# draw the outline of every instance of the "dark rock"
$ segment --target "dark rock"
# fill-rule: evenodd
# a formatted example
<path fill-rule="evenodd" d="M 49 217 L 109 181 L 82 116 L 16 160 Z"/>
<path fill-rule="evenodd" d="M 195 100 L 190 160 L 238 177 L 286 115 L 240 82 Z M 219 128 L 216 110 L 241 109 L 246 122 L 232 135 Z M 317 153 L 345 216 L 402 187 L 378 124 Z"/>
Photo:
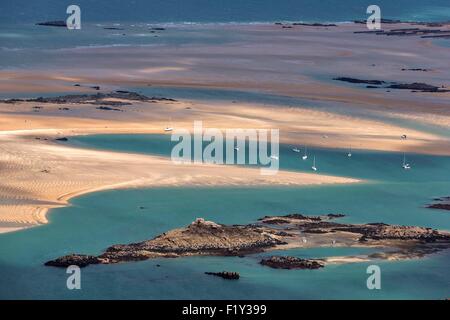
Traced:
<path fill-rule="evenodd" d="M 379 80 L 365 80 L 347 77 L 338 77 L 332 79 L 334 80 L 346 82 L 360 84 L 380 85 L 381 85 L 385 83 L 386 82 Z"/>
<path fill-rule="evenodd" d="M 450 210 L 450 197 L 440 197 L 442 198 L 437 198 L 433 199 L 436 203 L 430 204 L 426 206 L 426 208 L 433 209 L 446 210 Z"/>
<path fill-rule="evenodd" d="M 246 225 L 225 225 L 198 219 L 186 227 L 168 231 L 152 239 L 136 243 L 111 245 L 103 254 L 98 256 L 94 263 L 110 264 L 131 261 L 140 261 L 155 258 L 174 258 L 186 256 L 242 256 L 272 250 L 285 248 L 286 244 L 302 246 L 301 241 L 302 233 L 316 234 L 313 238 L 319 246 L 330 239 L 327 235 L 322 240 L 320 235 L 333 233 L 333 237 L 349 246 L 359 244 L 370 247 L 377 246 L 409 248 L 412 256 L 419 246 L 426 247 L 426 252 L 445 249 L 450 247 L 450 233 L 421 227 L 390 225 L 383 223 L 349 224 L 330 222 L 331 219 L 343 217 L 342 213 L 317 216 L 304 216 L 300 214 L 291 214 L 284 216 L 263 217 L 259 222 Z M 293 259 L 288 257 L 276 257 L 263 262 L 281 267 L 316 268 L 323 262 L 318 261 L 314 262 Z M 268 221 L 277 219 L 289 222 L 273 226 Z M 62 261 L 67 261 L 67 257 L 61 257 Z M 80 254 L 75 257 L 86 257 Z M 85 259 L 86 263 L 91 260 Z"/>
<path fill-rule="evenodd" d="M 440 204 L 432 204 L 427 206 L 427 208 L 434 209 L 446 210 L 450 210 L 450 203 L 448 204 L 444 204 L 438 203 Z"/>
<path fill-rule="evenodd" d="M 401 20 L 387 19 L 382 18 L 380 21 L 383 24 L 398 24 L 403 22 Z M 365 20 L 355 20 L 354 23 L 357 24 L 365 24 L 368 22 Z"/>
<path fill-rule="evenodd" d="M 62 138 L 58 138 L 54 139 L 57 141 L 61 141 L 65 142 L 69 140 L 68 139 L 67 137 L 60 137 Z"/>
<path fill-rule="evenodd" d="M 293 25 L 304 26 L 321 27 L 335 27 L 338 25 L 334 24 L 330 24 L 318 23 L 293 23 Z"/>
<path fill-rule="evenodd" d="M 345 217 L 345 214 L 328 214 L 327 216 L 330 218 L 340 218 Z"/>
<path fill-rule="evenodd" d="M 401 83 L 391 82 L 390 84 L 383 87 L 389 89 L 411 90 L 425 92 L 448 92 L 449 90 L 442 89 L 436 86 L 423 83 L 416 83 L 418 82 L 410 83 Z M 361 84 L 370 84 L 365 88 L 380 88 L 375 86 L 386 84 L 386 82 L 381 80 L 366 80 L 354 78 L 346 77 L 337 77 L 332 80 L 342 81 L 350 83 Z"/>
<path fill-rule="evenodd" d="M 221 277 L 228 280 L 238 280 L 240 277 L 239 273 L 235 272 L 230 272 L 224 271 L 222 272 L 206 272 L 204 273 L 208 275 L 212 275 L 216 276 Z"/>
<path fill-rule="evenodd" d="M 42 26 L 46 26 L 63 27 L 67 27 L 66 21 L 62 21 L 63 20 L 59 21 L 51 21 L 36 23 L 36 25 Z"/>
<path fill-rule="evenodd" d="M 101 110 L 112 111 L 116 111 L 123 112 L 123 110 L 117 108 L 113 108 L 104 106 L 99 106 L 101 107 L 97 107 L 96 109 Z"/>
<path fill-rule="evenodd" d="M 113 105 L 118 106 L 125 105 L 129 105 L 132 103 L 117 101 L 103 101 L 110 98 L 123 100 L 147 102 L 156 101 L 165 101 L 176 102 L 177 100 L 168 98 L 160 97 L 148 97 L 135 92 L 123 91 L 117 91 L 108 93 L 84 94 L 78 94 L 68 95 L 53 97 L 40 97 L 32 99 L 13 99 L 1 100 L 5 103 L 28 102 L 45 103 L 64 104 L 68 103 L 81 104 L 92 104 Z"/>
<path fill-rule="evenodd" d="M 324 267 L 324 263 L 320 261 L 316 260 L 306 259 L 302 259 L 294 257 L 286 256 L 272 256 L 268 258 L 263 258 L 260 262 L 260 264 L 273 268 L 282 269 L 318 269 Z"/>
<path fill-rule="evenodd" d="M 438 87 L 433 85 L 431 85 L 424 83 L 420 83 L 414 82 L 416 83 L 397 83 L 389 85 L 388 88 L 395 89 L 408 90 L 412 90 L 424 92 L 447 92 L 450 90 L 442 90 Z"/>
<path fill-rule="evenodd" d="M 100 263 L 100 261 L 97 257 L 88 255 L 82 255 L 73 254 L 65 256 L 47 262 L 46 261 L 45 266 L 66 267 L 73 265 L 76 265 L 81 268 L 91 264 L 96 264 Z"/>
<path fill-rule="evenodd" d="M 403 68 L 400 70 L 405 71 L 419 71 L 426 72 L 430 71 L 428 69 L 418 68 Z"/>

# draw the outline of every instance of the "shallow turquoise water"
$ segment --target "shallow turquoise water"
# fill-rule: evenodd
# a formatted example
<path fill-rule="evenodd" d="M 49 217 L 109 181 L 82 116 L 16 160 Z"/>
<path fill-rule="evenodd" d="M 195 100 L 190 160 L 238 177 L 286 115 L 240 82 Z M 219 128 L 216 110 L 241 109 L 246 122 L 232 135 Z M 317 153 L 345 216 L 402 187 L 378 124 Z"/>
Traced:
<path fill-rule="evenodd" d="M 450 217 L 447 212 L 422 208 L 432 197 L 447 195 L 450 188 L 450 159 L 446 157 L 407 155 L 414 168 L 405 173 L 400 167 L 401 155 L 388 153 L 366 152 L 355 152 L 351 160 L 339 150 L 310 150 L 318 156 L 319 171 L 369 179 L 370 182 L 358 185 L 291 188 L 284 187 L 236 188 L 170 188 L 119 190 L 90 194 L 71 200 L 72 206 L 53 210 L 49 216 L 50 224 L 22 231 L 0 235 L 0 298 L 71 298 L 204 299 L 222 298 L 265 299 L 332 299 L 347 298 L 368 299 L 389 298 L 441 299 L 447 297 L 450 284 L 449 266 L 450 254 L 445 252 L 419 260 L 396 262 L 376 261 L 382 271 L 382 291 L 373 291 L 366 289 L 367 263 L 328 266 L 321 270 L 276 270 L 259 265 L 260 254 L 244 258 L 230 257 L 193 257 L 177 259 L 163 259 L 115 265 L 91 266 L 82 270 L 82 291 L 67 291 L 65 270 L 45 267 L 41 264 L 48 260 L 71 252 L 97 254 L 112 244 L 139 241 L 150 238 L 170 229 L 183 226 L 200 217 L 223 223 L 249 223 L 265 215 L 295 213 L 316 214 L 341 212 L 348 215 L 341 221 L 356 222 L 381 222 L 426 226 L 450 230 Z M 72 138 L 70 143 L 91 147 L 166 155 L 170 150 L 167 136 L 120 135 L 116 136 L 91 136 Z M 318 249 L 299 249 L 275 253 L 306 257 L 315 257 L 366 253 L 371 250 L 358 248 L 322 248 Z M 286 147 L 282 147 L 280 158 L 282 168 L 305 171 L 309 167 Z M 205 275 L 204 271 L 218 271 L 223 270 L 239 271 L 242 278 L 235 282 Z"/>

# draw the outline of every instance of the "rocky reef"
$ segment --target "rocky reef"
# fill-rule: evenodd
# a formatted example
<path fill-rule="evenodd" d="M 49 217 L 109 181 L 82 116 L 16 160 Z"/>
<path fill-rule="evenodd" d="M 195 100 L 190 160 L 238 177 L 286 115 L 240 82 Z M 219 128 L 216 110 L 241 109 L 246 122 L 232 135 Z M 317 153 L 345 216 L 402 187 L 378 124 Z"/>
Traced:
<path fill-rule="evenodd" d="M 343 217 L 342 213 L 317 216 L 308 216 L 300 214 L 290 214 L 283 216 L 266 216 L 251 224 L 245 225 L 224 225 L 199 218 L 185 228 L 175 229 L 162 234 L 152 239 L 136 243 L 114 245 L 106 249 L 104 253 L 96 257 L 85 255 L 78 255 L 72 254 L 47 262 L 48 266 L 66 267 L 71 264 L 83 266 L 91 264 L 108 264 L 124 262 L 145 260 L 153 258 L 173 258 L 196 255 L 223 256 L 240 256 L 279 249 L 338 246 L 349 247 L 353 246 L 385 248 L 389 249 L 389 253 L 384 252 L 375 257 L 383 257 L 387 259 L 395 254 L 400 257 L 408 257 L 421 256 L 441 250 L 450 248 L 450 233 L 444 232 L 422 227 L 390 225 L 382 223 L 354 224 L 338 223 L 332 220 Z M 296 260 L 296 258 L 278 257 L 269 259 L 262 264 L 273 266 L 288 266 L 302 268 L 313 268 L 320 267 L 321 262 L 316 260 Z"/>
<path fill-rule="evenodd" d="M 267 258 L 263 258 L 260 262 L 260 264 L 273 268 L 282 269 L 318 269 L 324 267 L 324 263 L 318 260 L 306 259 L 301 259 L 296 257 L 284 256 L 272 256 Z"/>
<path fill-rule="evenodd" d="M 435 29 L 440 28 L 450 25 L 450 21 L 440 22 L 424 22 L 406 21 L 387 19 L 381 19 L 381 24 L 385 24 L 389 25 L 396 24 L 406 24 L 419 27 L 394 28 L 389 30 L 375 30 L 355 31 L 354 33 L 383 35 L 388 36 L 419 36 L 422 38 L 450 38 L 450 30 Z M 364 24 L 368 23 L 364 20 L 357 20 L 353 23 L 360 24 Z"/>
<path fill-rule="evenodd" d="M 3 100 L 0 102 L 7 103 L 27 102 L 42 103 L 65 104 L 67 103 L 78 104 L 91 104 L 95 105 L 97 104 L 113 106 L 118 106 L 131 105 L 131 103 L 126 101 L 148 102 L 157 102 L 159 101 L 176 102 L 175 99 L 160 97 L 149 97 L 135 92 L 120 90 L 119 90 L 108 93 L 103 93 L 99 92 L 95 94 L 75 94 L 53 97 L 41 97 L 30 99 L 11 99 Z M 109 99 L 117 99 L 115 100 L 107 100 Z M 119 101 L 124 99 L 125 101 Z"/>
<path fill-rule="evenodd" d="M 100 261 L 97 257 L 88 255 L 82 255 L 72 254 L 70 255 L 64 256 L 54 260 L 49 261 L 45 263 L 46 266 L 67 267 L 71 265 L 76 265 L 80 267 L 86 267 L 87 265 L 100 263 Z"/>
<path fill-rule="evenodd" d="M 443 197 L 434 199 L 435 202 L 426 206 L 426 208 L 444 210 L 450 210 L 450 196 L 446 196 L 448 197 Z"/>
<path fill-rule="evenodd" d="M 36 23 L 36 25 L 43 26 L 63 27 L 67 27 L 66 21 L 58 20 L 56 21 L 49 21 Z"/>
<path fill-rule="evenodd" d="M 450 91 L 443 86 L 439 87 L 437 86 L 424 83 L 417 82 L 409 83 L 389 82 L 381 80 L 370 80 L 360 79 L 348 77 L 337 77 L 332 79 L 334 80 L 356 84 L 368 84 L 367 88 L 385 88 L 389 89 L 410 90 L 414 92 L 418 91 L 423 92 L 448 92 Z M 425 70 L 423 69 L 408 69 L 411 70 Z M 402 69 L 403 71 L 407 69 Z"/>
<path fill-rule="evenodd" d="M 233 272 L 223 271 L 221 272 L 205 272 L 205 274 L 210 275 L 216 276 L 229 280 L 237 280 L 240 278 L 240 274 L 236 272 Z"/>

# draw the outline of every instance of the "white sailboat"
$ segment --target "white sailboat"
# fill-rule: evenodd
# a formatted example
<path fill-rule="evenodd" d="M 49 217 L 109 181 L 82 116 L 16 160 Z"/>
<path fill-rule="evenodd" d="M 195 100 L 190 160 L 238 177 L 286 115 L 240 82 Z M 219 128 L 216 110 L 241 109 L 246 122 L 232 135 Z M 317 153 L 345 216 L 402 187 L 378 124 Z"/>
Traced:
<path fill-rule="evenodd" d="M 347 155 L 348 157 L 352 157 L 352 150 L 351 145 L 349 151 Z"/>
<path fill-rule="evenodd" d="M 407 170 L 412 168 L 411 167 L 410 164 L 406 162 L 406 156 L 404 152 L 403 163 L 402 165 L 403 169 Z"/>
<path fill-rule="evenodd" d="M 315 157 L 314 155 L 313 162 L 313 166 L 311 167 L 313 171 L 317 171 L 317 169 L 315 161 Z"/>
<path fill-rule="evenodd" d="M 173 128 L 171 124 L 167 126 L 164 130 L 166 132 L 174 131 L 173 130 Z M 172 122 L 171 120 L 170 123 Z"/>
<path fill-rule="evenodd" d="M 305 151 L 303 156 L 302 157 L 303 160 L 306 160 L 308 158 L 307 153 L 307 148 L 305 145 Z"/>

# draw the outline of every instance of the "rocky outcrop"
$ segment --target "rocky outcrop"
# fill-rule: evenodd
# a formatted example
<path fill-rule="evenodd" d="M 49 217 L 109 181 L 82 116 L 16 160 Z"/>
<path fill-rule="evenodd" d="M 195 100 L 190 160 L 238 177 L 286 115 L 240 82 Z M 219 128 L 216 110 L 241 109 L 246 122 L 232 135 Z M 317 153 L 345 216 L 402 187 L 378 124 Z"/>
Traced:
<path fill-rule="evenodd" d="M 272 256 L 268 258 L 263 258 L 260 262 L 260 264 L 273 268 L 282 269 L 318 269 L 324 267 L 324 263 L 318 260 L 306 259 L 302 259 L 294 257 L 286 256 Z"/>
<path fill-rule="evenodd" d="M 221 272 L 204 272 L 206 273 L 204 274 L 217 276 L 228 280 L 237 280 L 240 278 L 240 274 L 236 272 L 230 272 L 225 271 Z"/>
<path fill-rule="evenodd" d="M 387 19 L 383 18 L 379 21 L 383 24 L 397 24 L 402 23 L 402 21 L 397 19 Z M 354 23 L 357 24 L 364 24 L 364 25 L 368 22 L 365 20 L 354 20 Z"/>
<path fill-rule="evenodd" d="M 334 27 L 338 26 L 336 24 L 318 23 L 303 23 L 295 22 L 291 24 L 295 26 L 303 26 L 320 27 Z"/>
<path fill-rule="evenodd" d="M 346 82 L 360 84 L 366 84 L 377 85 L 381 85 L 385 83 L 384 81 L 378 80 L 366 80 L 354 78 L 346 77 L 335 77 L 337 78 L 333 78 L 333 80 Z"/>
<path fill-rule="evenodd" d="M 109 107 L 105 106 L 102 106 L 95 108 L 99 110 L 110 111 L 116 111 L 123 112 L 123 110 L 116 108 Z"/>
<path fill-rule="evenodd" d="M 389 82 L 381 80 L 368 80 L 346 77 L 337 77 L 332 80 L 340 81 L 357 84 L 370 84 L 365 88 L 372 88 L 370 89 L 379 88 L 395 89 L 404 90 L 410 90 L 414 92 L 418 91 L 423 92 L 449 92 L 450 90 L 445 89 L 444 86 L 440 87 L 424 83 L 415 82 L 413 83 L 407 83 Z"/>
<path fill-rule="evenodd" d="M 106 249 L 104 253 L 96 257 L 81 255 L 70 255 L 50 261 L 45 265 L 62 266 L 73 264 L 83 266 L 100 263 L 105 264 L 144 260 L 154 258 L 173 258 L 196 255 L 223 256 L 239 256 L 277 249 L 303 247 L 321 247 L 330 245 L 399 248 L 404 251 L 402 256 L 413 256 L 416 251 L 421 255 L 445 249 L 450 247 L 450 234 L 423 227 L 390 225 L 382 223 L 354 224 L 339 223 L 331 220 L 342 217 L 342 214 L 332 214 L 317 216 L 307 216 L 300 214 L 291 214 L 283 216 L 267 216 L 261 219 L 256 223 L 245 225 L 224 225 L 199 218 L 185 228 L 175 229 L 162 234 L 152 239 L 136 243 L 114 245 Z M 268 264 L 288 265 L 306 268 L 316 268 L 319 264 L 287 258 L 278 258 L 267 261 Z"/>
<path fill-rule="evenodd" d="M 319 222 L 345 217 L 345 214 L 330 214 L 319 216 L 308 216 L 300 214 L 290 214 L 282 216 L 266 216 L 258 220 L 265 224 L 287 224 L 292 223 L 296 224 L 300 223 L 300 222 L 304 224 L 310 222 Z"/>
<path fill-rule="evenodd" d="M 28 102 L 43 103 L 64 104 L 68 103 L 77 104 L 98 104 L 112 106 L 119 106 L 130 105 L 131 103 L 125 101 L 152 102 L 164 101 L 171 102 L 176 102 L 176 100 L 162 97 L 148 97 L 139 93 L 121 90 L 112 92 L 108 93 L 84 94 L 77 94 L 52 97 L 40 97 L 32 99 L 13 99 L 1 100 L 5 103 Z M 112 101 L 107 99 L 126 100 L 124 101 Z"/>
<path fill-rule="evenodd" d="M 436 92 L 440 91 L 440 88 L 436 86 L 431 85 L 424 83 L 420 83 L 414 82 L 416 83 L 397 83 L 389 85 L 387 88 L 396 89 L 408 90 L 412 90 L 426 92 Z"/>
<path fill-rule="evenodd" d="M 70 255 L 65 256 L 46 262 L 45 265 L 48 266 L 61 267 L 65 267 L 65 268 L 72 265 L 76 265 L 80 267 L 85 267 L 88 265 L 93 264 L 97 264 L 101 262 L 97 257 L 88 255 L 82 255 L 72 254 Z"/>
<path fill-rule="evenodd" d="M 426 208 L 433 209 L 446 210 L 450 210 L 450 197 L 440 197 L 442 198 L 438 198 L 434 199 L 435 203 L 430 204 L 426 206 Z"/>
<path fill-rule="evenodd" d="M 402 68 L 401 71 L 417 71 L 426 72 L 430 71 L 429 69 L 421 68 Z"/>
<path fill-rule="evenodd" d="M 427 206 L 427 208 L 434 209 L 446 210 L 450 210 L 450 203 L 445 204 L 439 203 L 435 203 L 437 204 L 432 204 Z"/>
<path fill-rule="evenodd" d="M 445 29 L 435 29 L 441 27 L 448 26 L 450 22 L 417 22 L 405 21 L 386 19 L 381 19 L 381 24 L 398 24 L 403 23 L 419 27 L 412 27 L 398 28 L 387 30 L 371 30 L 357 31 L 353 32 L 363 34 L 365 33 L 370 34 L 390 36 L 419 36 L 422 38 L 446 38 L 450 37 L 450 31 Z M 366 20 L 358 20 L 354 23 L 361 24 L 366 24 Z"/>
<path fill-rule="evenodd" d="M 450 239 L 449 235 L 440 233 L 436 230 L 429 228 L 410 226 L 395 226 L 378 223 L 376 224 L 369 224 L 365 225 L 358 230 L 350 228 L 336 229 L 341 231 L 346 230 L 350 232 L 356 232 L 362 234 L 360 241 L 366 241 L 367 239 L 380 240 L 404 240 L 402 241 L 414 240 L 426 242 L 435 242 L 439 240 L 449 241 Z"/>
<path fill-rule="evenodd" d="M 37 24 L 35 25 L 44 26 L 63 27 L 67 27 L 66 21 L 59 20 L 57 21 L 51 21 L 35 23 Z"/>
<path fill-rule="evenodd" d="M 116 263 L 128 261 L 137 261 L 160 257 L 175 257 L 193 255 L 205 255 L 236 256 L 263 251 L 265 249 L 286 243 L 271 233 L 266 232 L 258 226 L 228 226 L 219 224 L 201 219 L 197 219 L 186 228 L 175 229 L 154 238 L 154 239 L 141 242 L 124 245 L 120 244 L 111 246 L 102 254 L 98 257 L 102 263 Z"/>

